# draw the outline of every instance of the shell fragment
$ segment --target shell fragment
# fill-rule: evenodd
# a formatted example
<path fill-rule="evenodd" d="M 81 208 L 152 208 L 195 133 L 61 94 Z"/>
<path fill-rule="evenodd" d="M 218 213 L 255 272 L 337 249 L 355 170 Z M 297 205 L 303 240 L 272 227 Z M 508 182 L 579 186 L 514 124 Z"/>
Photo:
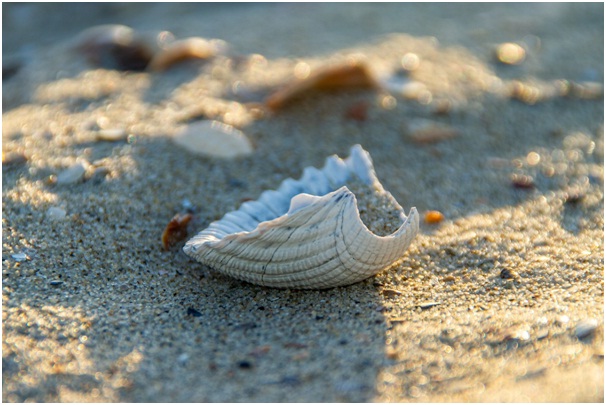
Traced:
<path fill-rule="evenodd" d="M 187 242 L 184 248 L 186 254 L 224 274 L 259 285 L 282 288 L 319 289 L 348 285 L 361 281 L 382 271 L 400 259 L 418 231 L 419 216 L 415 208 L 411 208 L 409 216 L 405 215 L 403 209 L 382 186 L 376 177 L 369 154 L 359 144 L 351 148 L 351 156 L 344 160 L 336 156 L 329 157 L 321 170 L 312 167 L 306 168 L 300 180 L 286 179 L 277 191 L 265 191 L 258 200 L 244 203 L 239 210 L 227 214 Z M 388 198 L 397 209 L 399 228 L 387 236 L 379 236 L 370 231 L 361 218 L 356 197 L 347 185 L 362 183 L 377 195 Z"/>

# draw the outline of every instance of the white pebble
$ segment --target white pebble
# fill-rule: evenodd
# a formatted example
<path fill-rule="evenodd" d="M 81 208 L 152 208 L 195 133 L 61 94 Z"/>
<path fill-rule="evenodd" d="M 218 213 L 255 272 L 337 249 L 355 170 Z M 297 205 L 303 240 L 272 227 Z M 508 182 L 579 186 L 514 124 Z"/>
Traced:
<path fill-rule="evenodd" d="M 99 141 L 115 142 L 118 141 L 126 140 L 127 134 L 125 130 L 117 128 L 118 129 L 103 129 L 99 130 L 96 134 L 96 139 Z"/>
<path fill-rule="evenodd" d="M 46 214 L 49 219 L 55 221 L 59 221 L 65 219 L 66 215 L 66 211 L 63 209 L 59 207 L 51 207 L 47 210 Z"/>
<path fill-rule="evenodd" d="M 25 253 L 21 252 L 21 253 L 12 254 L 11 256 L 14 260 L 18 262 L 22 262 L 28 260 L 28 256 Z"/>
<path fill-rule="evenodd" d="M 577 338 L 582 339 L 592 335 L 597 328 L 598 324 L 597 320 L 592 318 L 588 318 L 580 321 L 576 326 L 575 330 L 575 334 Z"/>
<path fill-rule="evenodd" d="M 210 157 L 227 158 L 232 158 L 249 155 L 253 152 L 253 146 L 245 134 L 232 126 L 216 121 L 205 120 L 203 121 L 195 122 L 188 125 L 176 135 L 173 137 L 173 141 L 180 146 L 193 153 Z"/>
<path fill-rule="evenodd" d="M 76 164 L 66 169 L 57 175 L 57 184 L 60 185 L 72 184 L 82 180 L 86 171 L 84 164 L 80 163 L 76 163 Z"/>

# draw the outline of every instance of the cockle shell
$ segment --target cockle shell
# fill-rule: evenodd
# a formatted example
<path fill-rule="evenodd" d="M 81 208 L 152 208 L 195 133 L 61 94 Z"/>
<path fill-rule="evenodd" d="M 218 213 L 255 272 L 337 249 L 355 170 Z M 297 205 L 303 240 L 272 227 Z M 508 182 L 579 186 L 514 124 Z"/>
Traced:
<path fill-rule="evenodd" d="M 277 190 L 265 191 L 257 201 L 246 202 L 236 211 L 228 213 L 186 243 L 183 250 L 191 257 L 224 274 L 259 285 L 282 288 L 321 289 L 347 285 L 361 281 L 378 273 L 400 259 L 418 231 L 419 216 L 415 207 L 411 209 L 408 217 L 379 182 L 375 174 L 370 156 L 360 145 L 355 145 L 347 159 L 343 160 L 336 156 L 329 157 L 321 170 L 311 167 L 306 168 L 300 180 L 286 179 Z M 356 197 L 346 185 L 361 182 L 380 194 L 389 196 L 396 208 L 401 225 L 392 235 L 380 236 L 372 233 L 362 221 Z"/>

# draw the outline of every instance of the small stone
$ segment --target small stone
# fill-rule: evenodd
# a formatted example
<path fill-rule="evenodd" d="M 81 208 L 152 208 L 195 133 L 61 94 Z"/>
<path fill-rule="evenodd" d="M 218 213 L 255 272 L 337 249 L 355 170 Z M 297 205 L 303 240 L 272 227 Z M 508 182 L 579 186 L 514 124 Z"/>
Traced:
<path fill-rule="evenodd" d="M 503 269 L 502 269 L 499 276 L 503 279 L 517 279 L 520 277 L 518 273 L 513 270 L 505 268 Z"/>
<path fill-rule="evenodd" d="M 521 341 L 527 341 L 530 339 L 530 335 L 528 331 L 524 329 L 512 329 L 507 331 L 506 331 L 503 338 L 504 341 L 514 340 Z"/>
<path fill-rule="evenodd" d="M 563 325 L 567 324 L 570 320 L 570 318 L 566 315 L 562 315 L 556 318 L 556 323 L 560 324 L 558 325 Z"/>
<path fill-rule="evenodd" d="M 592 318 L 588 318 L 580 321 L 576 326 L 575 330 L 575 334 L 578 339 L 583 339 L 592 336 L 595 332 L 598 326 L 598 321 Z"/>
<path fill-rule="evenodd" d="M 440 142 L 458 136 L 458 131 L 448 126 L 424 119 L 415 119 L 409 123 L 407 131 L 409 139 L 418 144 L 427 144 Z"/>
<path fill-rule="evenodd" d="M 444 220 L 444 216 L 441 212 L 437 211 L 427 211 L 424 218 L 426 223 L 431 224 L 436 224 L 441 222 Z"/>
<path fill-rule="evenodd" d="M 182 365 L 186 364 L 189 358 L 189 356 L 187 353 L 183 353 L 177 357 L 177 362 Z"/>
<path fill-rule="evenodd" d="M 402 295 L 403 293 L 403 292 L 398 290 L 392 289 L 384 289 L 380 292 L 385 296 L 388 297 L 392 297 Z"/>
<path fill-rule="evenodd" d="M 57 207 L 51 207 L 47 210 L 46 214 L 48 219 L 55 221 L 60 221 L 65 219 L 66 217 L 66 212 L 63 208 Z"/>
<path fill-rule="evenodd" d="M 526 190 L 534 188 L 535 186 L 532 176 L 521 174 L 513 174 L 511 177 L 511 183 L 514 188 L 522 189 L 526 189 Z"/>
<path fill-rule="evenodd" d="M 495 53 L 498 61 L 504 64 L 513 65 L 517 65 L 523 62 L 526 56 L 524 48 L 517 44 L 513 43 L 504 43 L 497 46 Z"/>
<path fill-rule="evenodd" d="M 21 253 L 12 254 L 11 257 L 17 262 L 23 262 L 27 260 L 29 260 L 29 258 L 25 253 L 21 252 Z"/>
<path fill-rule="evenodd" d="M 191 307 L 188 307 L 187 311 L 187 315 L 190 316 L 197 317 L 201 317 L 202 315 L 200 312 L 195 309 Z"/>
<path fill-rule="evenodd" d="M 125 141 L 127 138 L 127 132 L 123 129 L 116 128 L 118 129 L 103 129 L 99 130 L 96 134 L 96 139 L 99 141 L 114 142 L 121 141 Z"/>
<path fill-rule="evenodd" d="M 50 286 L 57 287 L 62 285 L 65 283 L 61 280 L 57 280 L 57 279 L 55 280 L 51 280 L 49 283 Z"/>
<path fill-rule="evenodd" d="M 410 72 L 416 70 L 420 65 L 420 59 L 418 55 L 414 53 L 408 53 L 404 54 L 401 60 L 401 64 L 403 69 Z"/>
<path fill-rule="evenodd" d="M 241 131 L 229 125 L 217 121 L 205 120 L 190 123 L 172 138 L 175 143 L 187 150 L 193 153 L 209 157 L 224 158 L 233 158 L 245 156 L 252 154 L 253 150 L 253 146 L 247 136 Z"/>
<path fill-rule="evenodd" d="M 251 369 L 253 364 L 246 360 L 244 360 L 239 362 L 238 363 L 238 367 L 244 369 Z"/>
<path fill-rule="evenodd" d="M 66 185 L 73 184 L 82 180 L 86 171 L 86 166 L 82 163 L 77 163 L 72 166 L 66 169 L 57 175 L 56 180 L 56 185 Z"/>
<path fill-rule="evenodd" d="M 454 276 L 450 275 L 446 276 L 443 279 L 444 282 L 452 282 L 456 281 L 456 278 Z"/>
<path fill-rule="evenodd" d="M 422 310 L 425 310 L 441 304 L 442 303 L 436 302 L 425 302 L 427 303 L 422 303 L 416 306 Z"/>

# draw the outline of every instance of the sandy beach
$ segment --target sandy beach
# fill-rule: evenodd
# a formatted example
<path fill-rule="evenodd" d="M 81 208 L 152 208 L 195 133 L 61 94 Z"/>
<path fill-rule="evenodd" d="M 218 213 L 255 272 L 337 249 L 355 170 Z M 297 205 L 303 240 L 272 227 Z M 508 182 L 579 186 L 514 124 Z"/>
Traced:
<path fill-rule="evenodd" d="M 604 402 L 604 7 L 602 3 L 478 4 L 161 4 L 14 4 L 3 4 L 2 179 L 2 401 L 11 402 Z M 360 283 L 326 290 L 274 289 L 232 279 L 183 254 L 184 239 L 163 250 L 160 236 L 175 213 L 191 212 L 187 238 L 288 178 L 299 178 L 307 166 L 321 167 L 328 155 L 346 156 L 356 143 L 371 154 L 379 181 L 407 211 L 415 206 L 421 215 L 420 232 L 395 266 Z M 82 30 L 102 24 L 122 24 L 148 36 L 167 30 L 178 39 L 193 37 L 216 39 L 217 55 L 175 63 L 163 71 L 122 69 L 95 47 L 82 52 Z M 312 91 L 277 111 L 268 111 L 261 102 L 277 88 L 324 66 L 354 59 L 364 63 L 382 88 L 348 88 L 332 92 Z M 254 146 L 251 154 L 234 158 L 205 157 L 172 141 L 175 134 L 201 120 L 217 120 L 241 130 Z M 425 220 L 428 211 L 439 211 L 444 219 L 433 224 Z"/>

